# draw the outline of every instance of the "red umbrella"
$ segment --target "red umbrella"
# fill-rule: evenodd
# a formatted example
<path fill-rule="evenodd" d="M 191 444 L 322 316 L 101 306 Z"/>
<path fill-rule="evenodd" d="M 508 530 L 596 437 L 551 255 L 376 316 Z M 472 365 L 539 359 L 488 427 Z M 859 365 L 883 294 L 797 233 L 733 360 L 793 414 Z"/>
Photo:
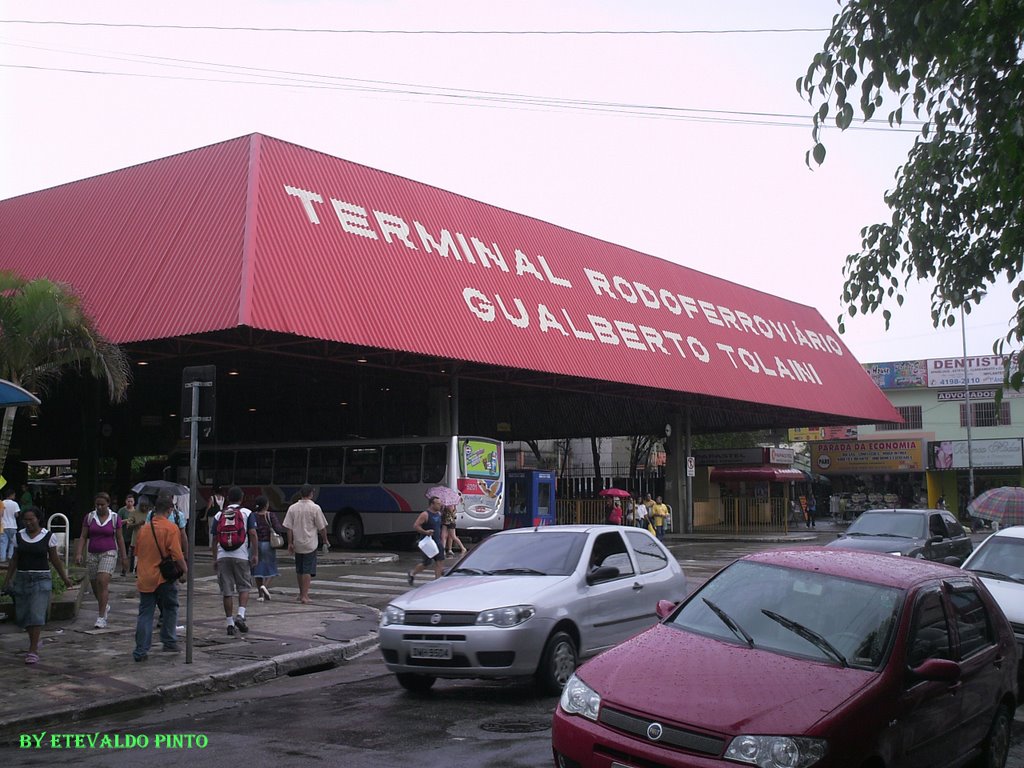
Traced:
<path fill-rule="evenodd" d="M 610 488 L 600 491 L 598 495 L 601 497 L 611 497 L 628 498 L 632 495 L 628 491 L 617 488 Z"/>

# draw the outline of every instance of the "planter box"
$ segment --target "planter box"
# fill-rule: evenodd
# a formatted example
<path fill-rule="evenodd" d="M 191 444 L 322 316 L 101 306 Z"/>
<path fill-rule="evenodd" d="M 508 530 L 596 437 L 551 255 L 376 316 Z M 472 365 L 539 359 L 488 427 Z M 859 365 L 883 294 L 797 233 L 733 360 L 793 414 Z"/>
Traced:
<path fill-rule="evenodd" d="M 52 621 L 67 621 L 75 618 L 81 604 L 84 592 L 81 585 L 66 590 L 59 598 L 51 600 L 47 618 L 47 622 Z M 10 602 L 0 603 L 0 613 L 6 615 L 7 620 L 14 622 L 14 604 Z"/>

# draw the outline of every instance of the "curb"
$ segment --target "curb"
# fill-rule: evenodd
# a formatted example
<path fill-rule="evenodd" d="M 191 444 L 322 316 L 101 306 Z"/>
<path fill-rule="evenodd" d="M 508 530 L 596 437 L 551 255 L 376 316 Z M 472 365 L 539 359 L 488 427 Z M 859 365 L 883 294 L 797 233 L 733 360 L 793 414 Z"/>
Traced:
<path fill-rule="evenodd" d="M 18 732 L 39 731 L 54 725 L 66 726 L 89 718 L 119 713 L 140 707 L 157 705 L 189 699 L 198 695 L 231 690 L 257 685 L 285 676 L 293 676 L 315 672 L 345 663 L 378 643 L 377 633 L 373 632 L 343 643 L 335 643 L 294 652 L 247 664 L 218 673 L 202 675 L 155 689 L 122 696 L 96 704 L 68 706 L 62 709 L 49 709 L 44 712 L 28 713 L 0 720 L 0 744 L 13 744 Z"/>

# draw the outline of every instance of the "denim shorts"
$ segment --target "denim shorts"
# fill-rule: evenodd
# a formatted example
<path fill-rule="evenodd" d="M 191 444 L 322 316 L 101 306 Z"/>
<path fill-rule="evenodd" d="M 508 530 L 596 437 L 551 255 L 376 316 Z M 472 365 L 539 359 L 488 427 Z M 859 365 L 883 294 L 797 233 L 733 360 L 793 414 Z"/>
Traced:
<path fill-rule="evenodd" d="M 301 575 L 305 574 L 314 577 L 316 576 L 317 553 L 318 552 L 314 551 L 310 553 L 294 553 L 296 573 Z"/>

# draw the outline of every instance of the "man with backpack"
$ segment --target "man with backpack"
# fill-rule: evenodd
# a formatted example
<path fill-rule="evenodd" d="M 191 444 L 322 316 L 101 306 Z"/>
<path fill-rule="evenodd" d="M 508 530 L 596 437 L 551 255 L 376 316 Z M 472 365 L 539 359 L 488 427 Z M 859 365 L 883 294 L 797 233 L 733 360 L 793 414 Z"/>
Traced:
<path fill-rule="evenodd" d="M 250 510 L 242 506 L 243 492 L 239 487 L 233 486 L 228 490 L 226 507 L 214 515 L 211 527 L 211 554 L 223 601 L 227 625 L 227 635 L 234 636 L 238 632 L 245 633 L 249 630 L 245 618 L 249 594 L 252 587 L 251 567 L 258 563 L 258 548 L 255 517 Z M 233 615 L 233 597 L 237 592 L 239 606 L 237 615 Z"/>

